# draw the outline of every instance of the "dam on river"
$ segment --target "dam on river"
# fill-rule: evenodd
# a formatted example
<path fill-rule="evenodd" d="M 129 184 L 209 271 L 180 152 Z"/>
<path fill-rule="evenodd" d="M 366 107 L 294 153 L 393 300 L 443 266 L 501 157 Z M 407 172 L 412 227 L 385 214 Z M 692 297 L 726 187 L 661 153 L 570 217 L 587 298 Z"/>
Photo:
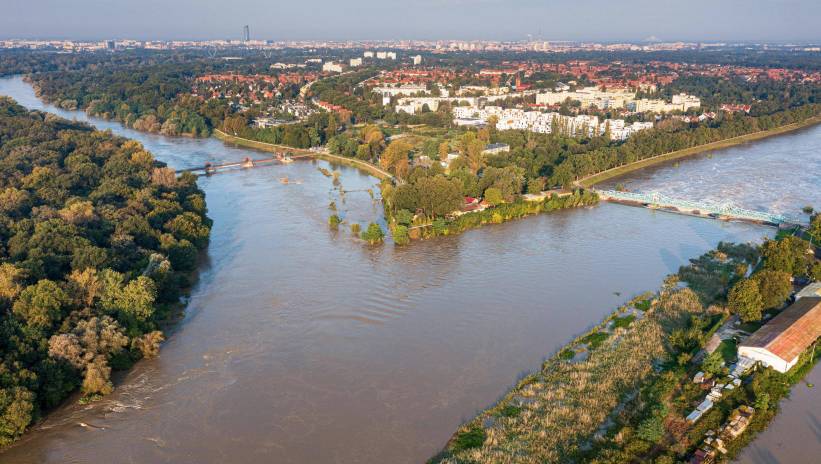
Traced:
<path fill-rule="evenodd" d="M 612 190 L 595 190 L 602 200 L 636 206 L 640 206 L 696 216 L 727 220 L 736 220 L 780 226 L 799 225 L 800 221 L 782 214 L 752 210 L 739 207 L 730 202 L 695 201 L 686 199 L 675 198 L 656 192 L 647 193 Z"/>

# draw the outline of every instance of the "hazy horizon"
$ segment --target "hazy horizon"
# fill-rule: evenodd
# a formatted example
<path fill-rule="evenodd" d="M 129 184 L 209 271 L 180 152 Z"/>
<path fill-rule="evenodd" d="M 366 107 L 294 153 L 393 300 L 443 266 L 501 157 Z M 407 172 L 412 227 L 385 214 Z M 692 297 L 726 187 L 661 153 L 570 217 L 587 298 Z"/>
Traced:
<path fill-rule="evenodd" d="M 554 0 L 519 0 L 512 4 L 503 0 L 419 0 L 412 2 L 365 0 L 308 0 L 300 2 L 268 2 L 261 0 L 236 0 L 226 7 L 226 3 L 213 0 L 146 0 L 125 4 L 103 0 L 45 0 L 6 7 L 0 21 L 2 38 L 95 40 L 110 39 L 164 40 L 195 40 L 240 39 L 243 25 L 249 25 L 252 39 L 272 40 L 517 40 L 639 42 L 652 38 L 659 41 L 783 42 L 821 42 L 818 24 L 821 19 L 821 3 L 816 0 L 735 0 L 717 1 L 698 0 L 664 5 L 648 0 L 589 0 L 583 4 L 558 2 Z"/>

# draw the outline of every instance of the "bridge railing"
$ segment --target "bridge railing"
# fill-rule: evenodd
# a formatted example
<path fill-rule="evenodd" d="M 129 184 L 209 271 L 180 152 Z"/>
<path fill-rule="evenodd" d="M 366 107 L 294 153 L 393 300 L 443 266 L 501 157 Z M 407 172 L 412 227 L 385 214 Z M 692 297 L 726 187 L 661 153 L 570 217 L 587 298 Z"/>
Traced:
<path fill-rule="evenodd" d="M 627 192 L 612 190 L 595 190 L 601 197 L 624 201 L 628 201 L 661 207 L 671 207 L 688 212 L 697 211 L 701 213 L 733 218 L 767 222 L 778 225 L 784 223 L 799 223 L 799 221 L 781 214 L 751 210 L 738 207 L 729 202 L 721 203 L 702 201 L 696 201 L 669 197 L 658 192 Z"/>

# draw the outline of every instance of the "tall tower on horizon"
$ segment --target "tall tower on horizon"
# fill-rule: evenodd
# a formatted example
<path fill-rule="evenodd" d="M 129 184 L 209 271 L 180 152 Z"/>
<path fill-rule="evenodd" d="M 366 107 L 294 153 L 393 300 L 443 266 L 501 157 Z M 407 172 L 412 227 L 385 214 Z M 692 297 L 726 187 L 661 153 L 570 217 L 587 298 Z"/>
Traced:
<path fill-rule="evenodd" d="M 243 29 L 243 42 L 249 42 L 250 40 L 250 33 L 249 26 L 247 25 L 245 25 Z"/>

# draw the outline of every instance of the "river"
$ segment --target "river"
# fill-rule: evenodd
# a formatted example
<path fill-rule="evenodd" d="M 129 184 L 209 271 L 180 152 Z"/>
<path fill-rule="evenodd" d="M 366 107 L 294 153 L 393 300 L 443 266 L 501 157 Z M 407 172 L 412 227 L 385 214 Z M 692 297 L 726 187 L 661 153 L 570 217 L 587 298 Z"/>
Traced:
<path fill-rule="evenodd" d="M 335 201 L 347 222 L 382 221 L 381 208 L 366 191 L 350 192 L 343 197 L 317 167 L 330 167 L 326 162 L 297 161 L 291 164 L 218 174 L 200 179 L 214 223 L 211 243 L 183 319 L 169 336 L 158 358 L 140 362 L 123 377 L 114 393 L 92 405 L 65 404 L 0 456 L 2 463 L 222 463 L 226 462 L 329 463 L 419 463 L 438 452 L 458 425 L 500 397 L 523 373 L 538 368 L 541 360 L 635 294 L 658 287 L 665 275 L 723 240 L 750 241 L 772 234 L 773 229 L 747 224 L 722 222 L 609 204 L 542 215 L 398 248 L 390 244 L 370 248 L 351 238 L 346 224 L 336 233 L 327 230 L 328 202 Z M 177 168 L 260 155 L 252 151 L 229 147 L 214 139 L 169 138 L 132 131 L 112 122 L 93 120 L 94 125 L 140 141 L 158 158 Z M 84 113 L 59 111 L 37 100 L 30 87 L 18 78 L 0 79 L 0 92 L 27 106 L 85 120 Z M 345 190 L 367 190 L 377 181 L 350 167 L 337 167 Z M 821 130 L 802 132 L 806 143 L 821 143 Z M 757 145 L 749 145 L 747 162 L 755 163 Z M 772 173 L 788 180 L 793 173 Z"/>

